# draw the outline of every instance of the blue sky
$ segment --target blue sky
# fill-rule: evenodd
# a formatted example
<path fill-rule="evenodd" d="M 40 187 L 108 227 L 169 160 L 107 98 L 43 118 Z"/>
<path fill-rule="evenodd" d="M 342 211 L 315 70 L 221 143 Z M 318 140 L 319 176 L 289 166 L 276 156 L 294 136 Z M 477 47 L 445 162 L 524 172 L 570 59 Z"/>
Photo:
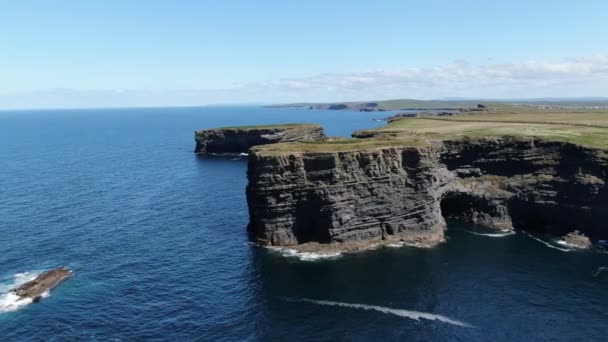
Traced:
<path fill-rule="evenodd" d="M 608 25 L 606 21 L 608 2 L 604 1 L 381 1 L 229 1 L 137 1 L 133 0 L 45 1 L 2 1 L 0 9 L 0 108 L 189 105 L 216 103 L 362 100 L 393 98 L 590 96 L 608 96 Z"/>

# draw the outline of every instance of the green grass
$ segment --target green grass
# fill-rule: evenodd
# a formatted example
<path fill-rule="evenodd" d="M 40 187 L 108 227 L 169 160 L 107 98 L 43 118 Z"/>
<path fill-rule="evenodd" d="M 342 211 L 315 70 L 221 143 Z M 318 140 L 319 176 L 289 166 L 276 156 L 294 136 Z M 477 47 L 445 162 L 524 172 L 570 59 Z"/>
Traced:
<path fill-rule="evenodd" d="M 378 128 L 356 132 L 374 136 L 372 138 L 358 139 L 336 139 L 324 142 L 288 143 L 259 146 L 253 149 L 261 153 L 316 152 L 334 152 L 404 146 L 423 146 L 434 141 L 507 137 L 523 138 L 533 137 L 550 141 L 566 142 L 593 148 L 608 149 L 608 110 L 543 110 L 530 107 L 499 106 L 491 108 L 490 112 L 479 114 L 469 114 L 447 117 L 404 118 Z"/>
<path fill-rule="evenodd" d="M 425 139 L 407 139 L 407 141 L 400 139 L 353 139 L 348 139 L 319 142 L 295 142 L 274 144 L 255 146 L 251 150 L 262 155 L 291 154 L 301 152 L 338 152 L 364 150 L 392 147 L 415 146 L 424 146 L 429 142 Z"/>
<path fill-rule="evenodd" d="M 204 129 L 207 130 L 245 130 L 266 129 L 294 128 L 300 127 L 303 128 L 308 128 L 321 127 L 317 124 L 295 123 L 286 123 L 284 124 L 278 124 L 256 125 L 232 126 L 214 128 L 210 129 Z"/>
<path fill-rule="evenodd" d="M 379 136 L 388 135 L 392 137 L 415 134 L 442 139 L 496 137 L 536 137 L 548 140 L 567 142 L 598 148 L 608 148 L 608 111 L 604 110 L 593 111 L 578 110 L 574 111 L 560 110 L 543 111 L 529 108 L 515 109 L 510 108 L 506 110 L 502 109 L 483 114 L 471 114 L 449 117 L 415 118 L 406 118 L 395 121 L 388 125 L 380 128 L 364 131 Z"/>

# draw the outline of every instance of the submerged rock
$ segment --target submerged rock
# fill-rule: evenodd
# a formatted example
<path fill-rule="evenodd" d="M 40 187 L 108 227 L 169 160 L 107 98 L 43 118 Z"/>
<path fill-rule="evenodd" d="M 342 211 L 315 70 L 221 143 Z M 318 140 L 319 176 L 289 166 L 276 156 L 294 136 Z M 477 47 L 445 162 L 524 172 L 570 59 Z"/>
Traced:
<path fill-rule="evenodd" d="M 247 153 L 249 149 L 254 146 L 285 142 L 310 141 L 318 141 L 324 139 L 325 135 L 321 126 L 314 124 L 284 124 L 282 125 L 277 125 L 229 127 L 213 129 L 201 130 L 195 132 L 195 138 L 196 142 L 195 153 L 226 154 L 234 154 Z"/>
<path fill-rule="evenodd" d="M 41 274 L 34 279 L 10 291 L 14 293 L 22 299 L 28 298 L 35 302 L 39 301 L 42 297 L 44 293 L 54 288 L 70 276 L 72 273 L 67 267 L 61 267 L 47 271 Z"/>
<path fill-rule="evenodd" d="M 579 231 L 575 230 L 576 231 L 571 232 L 563 237 L 564 242 L 570 246 L 577 248 L 584 249 L 591 247 L 592 243 L 588 237 L 587 237 Z"/>

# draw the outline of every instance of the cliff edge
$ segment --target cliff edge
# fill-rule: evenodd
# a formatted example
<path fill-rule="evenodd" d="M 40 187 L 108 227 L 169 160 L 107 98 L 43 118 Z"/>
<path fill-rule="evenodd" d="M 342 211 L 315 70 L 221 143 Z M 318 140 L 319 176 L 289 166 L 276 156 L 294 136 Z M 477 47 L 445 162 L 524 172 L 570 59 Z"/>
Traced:
<path fill-rule="evenodd" d="M 444 240 L 445 218 L 454 218 L 500 230 L 522 229 L 562 236 L 577 229 L 594 241 L 608 238 L 608 175 L 608 113 L 543 113 L 500 113 L 469 115 L 443 119 L 405 118 L 378 129 L 354 133 L 354 139 L 314 143 L 294 143 L 259 146 L 251 150 L 248 169 L 247 197 L 250 215 L 249 231 L 251 239 L 260 245 L 287 246 L 303 250 L 357 250 L 384 243 L 402 243 L 421 246 L 432 246 Z"/>
<path fill-rule="evenodd" d="M 325 135 L 321 126 L 314 124 L 282 124 L 278 125 L 248 126 L 231 127 L 227 127 L 195 131 L 195 140 L 196 142 L 195 153 L 247 153 L 250 148 L 254 146 L 284 142 L 305 141 L 318 141 L 324 139 Z"/>

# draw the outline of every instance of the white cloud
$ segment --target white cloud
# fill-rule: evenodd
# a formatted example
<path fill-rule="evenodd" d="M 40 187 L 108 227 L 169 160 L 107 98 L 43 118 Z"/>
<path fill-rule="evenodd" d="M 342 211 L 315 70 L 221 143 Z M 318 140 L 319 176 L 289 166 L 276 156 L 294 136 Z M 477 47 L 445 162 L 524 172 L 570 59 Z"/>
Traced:
<path fill-rule="evenodd" d="M 424 99 L 456 96 L 460 97 L 483 98 L 543 97 L 608 96 L 608 55 L 595 55 L 586 57 L 554 61 L 526 61 L 509 63 L 475 64 L 460 60 L 450 64 L 423 68 L 414 67 L 347 73 L 331 73 L 299 78 L 287 78 L 269 82 L 262 82 L 244 85 L 236 85 L 228 89 L 192 89 L 157 91 L 135 90 L 92 90 L 88 91 L 63 89 L 16 94 L 0 94 L 0 108 L 81 107 L 195 105 L 214 103 L 265 102 L 269 103 L 311 101 L 376 100 L 394 98 L 417 98 Z"/>

